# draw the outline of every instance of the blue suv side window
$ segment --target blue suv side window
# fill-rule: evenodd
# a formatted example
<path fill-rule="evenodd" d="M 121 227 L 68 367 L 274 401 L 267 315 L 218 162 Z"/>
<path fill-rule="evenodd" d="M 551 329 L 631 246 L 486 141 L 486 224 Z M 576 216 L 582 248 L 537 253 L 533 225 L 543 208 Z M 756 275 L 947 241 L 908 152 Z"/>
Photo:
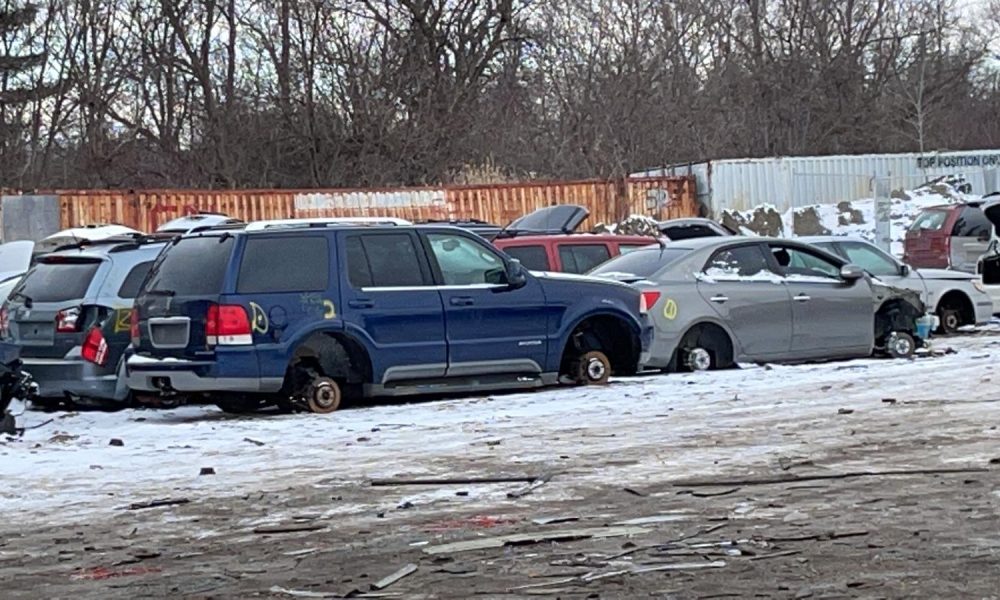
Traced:
<path fill-rule="evenodd" d="M 237 282 L 237 294 L 325 291 L 328 286 L 330 270 L 327 238 L 321 236 L 299 237 L 282 236 L 271 238 L 250 237 L 247 241 L 243 254 Z"/>
<path fill-rule="evenodd" d="M 359 289 L 369 287 L 409 287 L 426 285 L 414 238 L 409 234 L 367 234 L 347 237 L 346 248 L 349 281 L 352 287 Z"/>

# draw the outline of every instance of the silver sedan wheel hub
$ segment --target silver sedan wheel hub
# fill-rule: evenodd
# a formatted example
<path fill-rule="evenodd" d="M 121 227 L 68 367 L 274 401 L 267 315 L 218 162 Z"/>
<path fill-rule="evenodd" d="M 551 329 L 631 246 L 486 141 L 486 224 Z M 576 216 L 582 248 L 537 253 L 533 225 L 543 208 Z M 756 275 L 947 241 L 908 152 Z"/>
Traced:
<path fill-rule="evenodd" d="M 711 366 L 711 356 L 704 348 L 694 348 L 687 351 L 686 356 L 686 363 L 689 368 L 694 371 L 701 371 L 708 370 Z"/>

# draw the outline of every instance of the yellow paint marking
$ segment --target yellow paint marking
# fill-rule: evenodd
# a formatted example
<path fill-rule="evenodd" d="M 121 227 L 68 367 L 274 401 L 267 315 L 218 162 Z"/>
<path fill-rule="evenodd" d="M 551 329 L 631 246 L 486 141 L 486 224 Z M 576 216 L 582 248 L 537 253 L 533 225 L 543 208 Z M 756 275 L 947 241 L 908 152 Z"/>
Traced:
<path fill-rule="evenodd" d="M 667 298 L 664 304 L 663 313 L 664 317 L 669 320 L 673 320 L 677 317 L 678 307 L 674 300 L 670 298 Z"/>

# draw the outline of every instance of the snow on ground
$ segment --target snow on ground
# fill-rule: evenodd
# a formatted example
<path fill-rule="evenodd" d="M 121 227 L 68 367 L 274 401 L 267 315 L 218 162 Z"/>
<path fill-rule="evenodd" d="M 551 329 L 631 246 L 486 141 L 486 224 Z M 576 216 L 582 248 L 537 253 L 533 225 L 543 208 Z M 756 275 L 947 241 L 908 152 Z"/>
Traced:
<path fill-rule="evenodd" d="M 27 431 L 23 438 L 0 440 L 1 499 L 8 513 L 18 513 L 21 526 L 30 521 L 65 522 L 113 514 L 129 503 L 167 497 L 223 497 L 302 486 L 361 485 L 367 478 L 409 475 L 512 475 L 557 469 L 574 473 L 572 481 L 538 491 L 549 499 L 573 497 L 574 490 L 611 480 L 624 485 L 722 473 L 763 472 L 779 457 L 805 452 L 818 464 L 844 444 L 841 436 L 802 436 L 811 426 L 842 408 L 855 409 L 863 421 L 866 410 L 886 410 L 885 397 L 914 401 L 949 400 L 939 419 L 986 425 L 996 422 L 995 406 L 985 401 L 996 396 L 988 377 L 1000 357 L 1000 336 L 993 332 L 938 340 L 938 347 L 955 347 L 956 354 L 905 361 L 871 359 L 795 366 L 754 366 L 722 372 L 644 376 L 617 380 L 605 388 L 556 388 L 530 393 L 404 403 L 378 403 L 322 416 L 308 414 L 229 416 L 212 407 L 191 406 L 175 410 L 130 410 L 113 413 L 27 413 L 20 418 L 29 427 L 54 417 L 54 422 Z M 989 445 L 943 447 L 927 460 L 948 464 L 983 463 L 996 454 L 995 437 Z M 501 497 L 511 486 L 474 486 L 471 498 Z M 452 491 L 418 491 L 407 500 L 432 505 L 441 493 L 454 499 Z M 327 510 L 330 515 L 370 511 L 372 505 L 346 503 Z M 874 448 L 864 453 L 865 469 L 901 457 L 884 457 Z M 840 468 L 859 467 L 839 454 Z M 215 475 L 198 476 L 202 467 L 213 467 Z M 112 438 L 121 439 L 125 446 L 108 445 Z M 925 425 L 910 423 L 920 432 Z M 381 501 L 374 492 L 370 503 Z"/>
<path fill-rule="evenodd" d="M 921 210 L 928 207 L 980 200 L 981 196 L 964 192 L 966 184 L 961 178 L 952 177 L 936 180 L 911 190 L 893 193 L 890 220 L 893 254 L 900 257 L 903 253 L 903 241 L 907 230 Z M 856 237 L 875 242 L 875 199 L 867 198 L 840 204 L 820 204 L 788 209 L 781 216 L 782 229 L 780 233 L 781 237 L 792 237 L 803 232 L 792 230 L 796 215 L 801 216 L 810 211 L 814 211 L 821 225 L 835 235 Z M 753 221 L 754 213 L 775 211 L 774 205 L 763 205 L 752 210 L 733 213 L 747 222 Z M 744 227 L 744 233 L 754 234 Z"/>

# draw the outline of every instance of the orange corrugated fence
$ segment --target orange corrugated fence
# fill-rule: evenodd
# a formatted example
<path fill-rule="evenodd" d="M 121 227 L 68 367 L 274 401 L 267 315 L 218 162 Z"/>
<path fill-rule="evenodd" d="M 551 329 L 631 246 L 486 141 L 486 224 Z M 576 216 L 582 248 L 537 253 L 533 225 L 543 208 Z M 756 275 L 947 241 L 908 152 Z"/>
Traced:
<path fill-rule="evenodd" d="M 281 190 L 102 190 L 58 191 L 62 227 L 73 227 L 99 223 L 117 223 L 149 232 L 173 218 L 199 212 L 219 212 L 248 221 L 266 219 L 335 216 L 391 216 L 415 221 L 462 219 L 478 219 L 502 225 L 537 208 L 554 204 L 579 204 L 591 211 L 588 226 L 619 221 L 632 214 L 643 214 L 658 219 L 698 216 L 693 176 L 614 179 L 559 182 L 536 182 L 459 186 L 381 189 Z"/>

